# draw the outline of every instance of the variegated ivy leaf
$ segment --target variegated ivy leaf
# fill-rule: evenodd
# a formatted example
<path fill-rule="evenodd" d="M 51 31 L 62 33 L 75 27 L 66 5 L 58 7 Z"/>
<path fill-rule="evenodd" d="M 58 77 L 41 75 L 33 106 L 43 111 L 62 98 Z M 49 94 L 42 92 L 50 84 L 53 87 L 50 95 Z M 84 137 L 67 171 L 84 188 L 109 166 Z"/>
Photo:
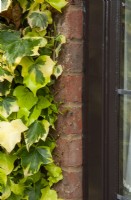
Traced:
<path fill-rule="evenodd" d="M 6 122 L 4 121 L 0 122 L 0 145 L 6 149 L 6 151 L 10 153 L 14 148 L 16 144 L 20 142 L 21 140 L 21 133 L 27 130 L 28 129 L 23 123 L 20 119 L 15 119 L 17 120 L 14 120 L 10 122 Z"/>
<path fill-rule="evenodd" d="M 11 83 L 9 81 L 5 80 L 2 82 L 0 82 L 0 96 L 7 96 L 10 92 Z"/>
<path fill-rule="evenodd" d="M 61 50 L 62 45 L 66 43 L 66 39 L 64 35 L 58 35 L 56 38 L 57 45 L 55 51 L 55 53 L 56 59 L 59 55 L 59 53 Z"/>
<path fill-rule="evenodd" d="M 6 10 L 8 10 L 8 9 L 11 4 L 12 0 L 1 0 L 1 11 L 0 12 L 2 12 Z"/>
<path fill-rule="evenodd" d="M 20 4 L 20 5 L 23 10 L 23 12 L 27 11 L 30 7 L 30 3 L 29 0 L 17 0 Z"/>
<path fill-rule="evenodd" d="M 53 73 L 57 79 L 61 74 L 62 74 L 63 70 L 62 66 L 60 65 L 56 65 L 54 68 Z"/>
<path fill-rule="evenodd" d="M 14 75 L 9 71 L 5 68 L 2 68 L 0 65 L 0 82 L 4 82 L 2 81 L 6 80 L 10 82 L 12 82 L 12 81 L 14 77 Z"/>
<path fill-rule="evenodd" d="M 1 53 L 0 56 L 0 82 L 2 82 L 4 80 L 8 80 L 9 82 L 13 82 L 12 81 L 14 77 L 14 71 L 16 67 L 16 65 L 9 65 L 3 55 L 3 53 Z"/>
<path fill-rule="evenodd" d="M 13 97 L 5 97 L 4 99 L 0 98 L 0 115 L 4 116 L 6 118 L 13 112 L 17 112 L 19 109 L 19 107 L 15 98 Z"/>
<path fill-rule="evenodd" d="M 46 15 L 48 20 L 48 24 L 52 24 L 53 21 L 52 16 L 52 15 L 51 11 L 43 9 L 42 12 Z"/>
<path fill-rule="evenodd" d="M 24 170 L 24 175 L 27 176 L 37 173 L 39 170 L 41 165 L 45 165 L 53 162 L 51 153 L 49 148 L 44 146 L 40 146 L 34 147 L 32 146 L 29 151 L 29 153 L 25 147 L 23 147 L 18 153 L 18 155 L 21 159 L 21 163 Z"/>
<path fill-rule="evenodd" d="M 43 12 L 38 11 L 35 11 L 31 12 L 27 18 L 29 24 L 31 28 L 39 28 L 41 30 L 45 30 L 47 28 L 48 24 L 48 19 L 47 15 Z"/>
<path fill-rule="evenodd" d="M 38 99 L 39 98 L 35 97 L 31 91 L 29 91 L 29 89 L 24 86 L 19 86 L 15 88 L 13 93 L 14 97 L 15 95 L 18 101 L 18 105 L 21 107 L 19 108 L 27 108 L 25 109 L 29 110 L 37 103 Z"/>
<path fill-rule="evenodd" d="M 14 168 L 14 161 L 16 160 L 16 156 L 7 154 L 0 152 L 0 168 L 4 170 L 6 175 L 9 175 L 12 171 Z"/>
<path fill-rule="evenodd" d="M 20 33 L 15 31 L 4 31 L 0 30 L 0 49 L 3 50 L 4 54 L 5 57 L 8 63 L 11 64 L 16 63 L 14 64 L 19 64 L 19 63 L 24 56 L 34 56 L 39 55 L 38 51 L 40 47 L 44 47 L 45 46 L 47 42 L 46 39 L 45 39 L 41 37 L 34 37 L 30 38 L 26 37 L 22 38 L 20 37 Z"/>
<path fill-rule="evenodd" d="M 56 37 L 56 41 L 60 43 L 61 44 L 65 44 L 66 43 L 66 39 L 64 35 L 59 35 Z"/>
<path fill-rule="evenodd" d="M 20 64 L 22 65 L 22 75 L 24 79 L 23 81 L 28 88 L 36 95 L 37 90 L 43 87 L 49 83 L 50 83 L 50 77 L 53 73 L 53 69 L 55 64 L 52 59 L 48 56 L 41 56 L 35 61 L 33 61 L 29 58 L 23 58 Z"/>
<path fill-rule="evenodd" d="M 37 142 L 41 139 L 45 141 L 45 140 L 47 136 L 49 131 L 49 127 L 50 125 L 48 121 L 47 120 L 37 121 L 39 120 L 35 121 L 29 128 L 28 131 L 24 134 L 25 136 L 25 138 L 27 149 L 29 149 L 31 145 Z"/>
<path fill-rule="evenodd" d="M 34 0 L 17 0 L 19 3 L 23 11 L 23 13 L 29 10 L 29 12 L 32 11 L 39 10 L 39 3 L 38 3 Z"/>
<path fill-rule="evenodd" d="M 67 1 L 63 0 L 44 0 L 48 3 L 54 8 L 60 12 L 61 12 L 61 8 L 62 10 L 63 6 L 64 8 L 67 3 Z"/>

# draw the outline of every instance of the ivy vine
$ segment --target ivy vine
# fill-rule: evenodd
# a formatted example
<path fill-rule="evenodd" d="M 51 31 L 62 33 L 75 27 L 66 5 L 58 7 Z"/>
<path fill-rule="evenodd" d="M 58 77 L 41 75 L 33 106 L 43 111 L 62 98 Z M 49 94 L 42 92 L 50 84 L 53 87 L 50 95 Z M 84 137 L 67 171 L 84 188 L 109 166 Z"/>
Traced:
<path fill-rule="evenodd" d="M 65 36 L 58 34 L 56 35 L 52 16 L 57 11 L 61 12 L 61 9 L 68 3 L 64 0 L 1 0 L 0 25 L 0 199 L 5 200 L 60 200 L 57 195 L 56 191 L 51 187 L 56 183 L 63 178 L 61 168 L 56 165 L 53 160 L 52 153 L 56 145 L 54 139 L 49 134 L 50 128 L 55 128 L 54 124 L 57 119 L 58 111 L 58 106 L 51 91 L 51 87 L 62 72 L 62 66 L 57 64 L 57 59 L 63 43 L 65 43 Z"/>

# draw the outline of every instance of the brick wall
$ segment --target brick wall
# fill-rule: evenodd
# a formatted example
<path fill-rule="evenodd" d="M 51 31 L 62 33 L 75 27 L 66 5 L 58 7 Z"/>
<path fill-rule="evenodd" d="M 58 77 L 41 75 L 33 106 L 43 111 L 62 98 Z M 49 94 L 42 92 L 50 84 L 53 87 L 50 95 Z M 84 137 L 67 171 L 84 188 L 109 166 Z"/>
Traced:
<path fill-rule="evenodd" d="M 56 151 L 57 159 L 63 170 L 64 180 L 59 183 L 56 187 L 57 191 L 58 189 L 59 196 L 65 200 L 82 200 L 82 88 L 83 66 L 83 8 L 82 1 L 78 0 L 71 0 L 68 6 L 65 10 L 63 16 L 57 18 L 58 26 L 58 31 L 65 35 L 67 39 L 67 42 L 63 48 L 60 58 L 60 62 L 64 67 L 64 72 L 62 76 L 58 81 L 56 86 L 57 94 L 56 99 L 64 102 L 61 107 L 61 111 L 63 112 L 63 115 L 60 115 L 57 125 L 57 132 L 59 136 L 57 143 L 59 144 Z"/>

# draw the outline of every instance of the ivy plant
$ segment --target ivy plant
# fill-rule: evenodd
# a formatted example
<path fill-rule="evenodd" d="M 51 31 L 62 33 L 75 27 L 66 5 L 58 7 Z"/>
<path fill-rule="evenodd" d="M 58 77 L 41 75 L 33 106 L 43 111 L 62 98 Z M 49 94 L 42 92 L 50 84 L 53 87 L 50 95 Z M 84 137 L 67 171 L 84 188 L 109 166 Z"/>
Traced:
<path fill-rule="evenodd" d="M 58 110 L 58 104 L 55 100 L 51 88 L 55 81 L 62 73 L 62 66 L 57 63 L 57 59 L 62 45 L 65 41 L 65 37 L 60 34 L 56 34 L 53 17 L 56 12 L 61 12 L 62 8 L 68 3 L 64 0 L 1 0 L 0 25 L 0 200 L 60 200 L 52 186 L 62 179 L 62 171 L 60 167 L 56 165 L 53 159 L 52 153 L 56 145 L 54 139 L 49 133 L 51 129 L 55 129 L 55 121 L 57 120 Z"/>

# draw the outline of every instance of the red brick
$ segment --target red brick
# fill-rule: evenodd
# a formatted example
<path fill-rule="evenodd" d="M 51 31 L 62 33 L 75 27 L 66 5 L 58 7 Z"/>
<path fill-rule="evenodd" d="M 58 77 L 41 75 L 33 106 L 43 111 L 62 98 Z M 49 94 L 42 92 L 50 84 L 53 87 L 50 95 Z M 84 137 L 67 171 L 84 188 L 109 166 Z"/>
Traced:
<path fill-rule="evenodd" d="M 60 114 L 56 125 L 57 130 L 59 133 L 60 134 L 82 134 L 82 108 L 80 107 L 62 107 L 61 110 L 62 113 L 63 111 L 63 114 Z"/>
<path fill-rule="evenodd" d="M 68 43 L 64 45 L 59 59 L 60 64 L 64 66 L 64 72 L 82 72 L 83 70 L 83 42 L 75 42 L 69 41 Z"/>
<path fill-rule="evenodd" d="M 57 25 L 58 31 L 59 32 L 65 35 L 67 37 L 65 38 L 71 39 L 75 38 L 76 39 L 82 39 L 83 35 L 83 13 L 82 8 L 77 7 L 73 6 L 69 6 L 66 11 L 63 17 L 60 17 L 60 19 Z"/>
<path fill-rule="evenodd" d="M 57 163 L 58 161 L 60 165 L 64 167 L 72 167 L 81 166 L 82 164 L 82 139 L 73 139 L 67 140 L 69 139 L 65 139 L 59 138 L 61 139 L 58 139 L 57 143 L 57 147 L 56 154 L 60 160 L 57 159 Z"/>
<path fill-rule="evenodd" d="M 83 6 L 83 1 L 81 0 L 70 0 L 68 1 L 70 5 L 72 5 Z"/>
<path fill-rule="evenodd" d="M 70 198 L 72 199 L 62 199 L 65 200 L 83 200 L 83 198 L 72 198 L 74 199 Z"/>
<path fill-rule="evenodd" d="M 77 200 L 81 198 L 82 198 L 82 171 L 75 172 L 71 172 L 63 171 L 64 178 L 62 182 L 60 182 L 56 187 L 57 192 L 58 190 L 58 195 L 62 198 L 66 199 Z"/>
<path fill-rule="evenodd" d="M 58 80 L 56 85 L 55 86 L 57 92 L 56 99 L 56 100 L 60 101 L 64 103 L 65 102 L 82 102 L 82 74 L 78 75 L 74 74 L 75 75 L 71 75 L 61 76 L 59 80 Z"/>

